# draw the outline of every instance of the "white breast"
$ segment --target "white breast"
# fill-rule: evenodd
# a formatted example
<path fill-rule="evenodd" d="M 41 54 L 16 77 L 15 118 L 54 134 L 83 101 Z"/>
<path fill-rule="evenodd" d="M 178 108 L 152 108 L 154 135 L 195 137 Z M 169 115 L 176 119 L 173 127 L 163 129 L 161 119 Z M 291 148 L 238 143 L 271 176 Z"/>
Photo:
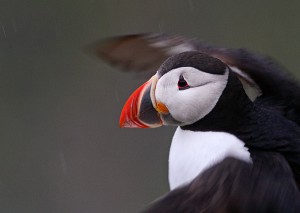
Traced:
<path fill-rule="evenodd" d="M 219 162 L 229 156 L 248 162 L 251 162 L 251 158 L 247 148 L 245 147 L 243 142 L 233 135 L 223 132 L 204 132 L 184 130 L 178 127 L 173 138 L 169 156 L 169 182 L 171 190 L 185 183 L 189 182 L 206 169 Z"/>

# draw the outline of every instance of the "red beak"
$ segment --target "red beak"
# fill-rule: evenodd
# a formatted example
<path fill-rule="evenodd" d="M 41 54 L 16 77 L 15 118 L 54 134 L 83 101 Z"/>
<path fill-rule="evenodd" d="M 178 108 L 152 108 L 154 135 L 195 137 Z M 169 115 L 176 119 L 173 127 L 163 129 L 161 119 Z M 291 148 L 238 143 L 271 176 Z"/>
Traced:
<path fill-rule="evenodd" d="M 157 76 L 153 76 L 150 80 L 145 83 L 133 92 L 126 102 L 122 110 L 120 118 L 120 126 L 121 128 L 125 127 L 130 128 L 152 128 L 162 126 L 162 121 L 159 114 L 153 106 L 156 104 L 154 99 L 154 92 L 157 80 Z"/>

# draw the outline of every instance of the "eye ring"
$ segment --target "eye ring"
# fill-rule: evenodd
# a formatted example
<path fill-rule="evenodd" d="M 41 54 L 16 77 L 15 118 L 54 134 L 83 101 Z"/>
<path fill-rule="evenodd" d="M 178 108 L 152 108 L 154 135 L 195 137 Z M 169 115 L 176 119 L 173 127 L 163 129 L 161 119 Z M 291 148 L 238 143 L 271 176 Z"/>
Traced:
<path fill-rule="evenodd" d="M 180 77 L 178 81 L 178 84 L 177 85 L 179 90 L 184 90 L 190 88 L 190 87 L 187 82 L 184 78 L 183 75 L 180 75 Z"/>

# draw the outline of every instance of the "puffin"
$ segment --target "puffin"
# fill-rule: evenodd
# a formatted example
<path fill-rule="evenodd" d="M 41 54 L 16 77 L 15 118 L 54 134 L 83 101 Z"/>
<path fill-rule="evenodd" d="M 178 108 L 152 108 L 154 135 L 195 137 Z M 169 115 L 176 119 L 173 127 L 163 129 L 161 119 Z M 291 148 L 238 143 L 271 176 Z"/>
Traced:
<path fill-rule="evenodd" d="M 270 58 L 252 53 L 244 49 L 230 49 L 211 46 L 193 39 L 187 39 L 180 36 L 161 34 L 139 34 L 112 38 L 93 44 L 93 52 L 111 64 L 120 66 L 125 70 L 134 70 L 152 75 L 152 77 L 132 93 L 123 107 L 120 118 L 120 127 L 137 128 L 156 128 L 164 125 L 177 126 L 171 145 L 169 155 L 169 179 L 170 191 L 150 204 L 143 212 L 175 213 L 204 212 L 228 213 L 237 212 L 300 212 L 300 105 L 300 85 L 285 70 Z"/>

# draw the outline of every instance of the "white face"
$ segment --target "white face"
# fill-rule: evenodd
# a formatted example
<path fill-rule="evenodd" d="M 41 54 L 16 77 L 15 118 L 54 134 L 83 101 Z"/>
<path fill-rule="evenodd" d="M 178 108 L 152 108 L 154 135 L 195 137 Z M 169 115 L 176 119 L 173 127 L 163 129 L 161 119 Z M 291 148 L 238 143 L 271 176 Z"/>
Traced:
<path fill-rule="evenodd" d="M 199 120 L 209 113 L 215 106 L 227 84 L 228 76 L 229 71 L 227 70 L 224 75 L 211 74 L 204 72 L 198 70 L 192 67 L 181 67 L 172 70 L 165 74 L 158 80 L 155 91 L 155 97 L 157 102 L 161 102 L 166 105 L 172 117 L 176 120 L 180 122 L 180 125 L 186 125 L 191 124 Z M 181 74 L 189 86 L 189 88 L 183 90 L 179 90 L 178 84 Z"/>

